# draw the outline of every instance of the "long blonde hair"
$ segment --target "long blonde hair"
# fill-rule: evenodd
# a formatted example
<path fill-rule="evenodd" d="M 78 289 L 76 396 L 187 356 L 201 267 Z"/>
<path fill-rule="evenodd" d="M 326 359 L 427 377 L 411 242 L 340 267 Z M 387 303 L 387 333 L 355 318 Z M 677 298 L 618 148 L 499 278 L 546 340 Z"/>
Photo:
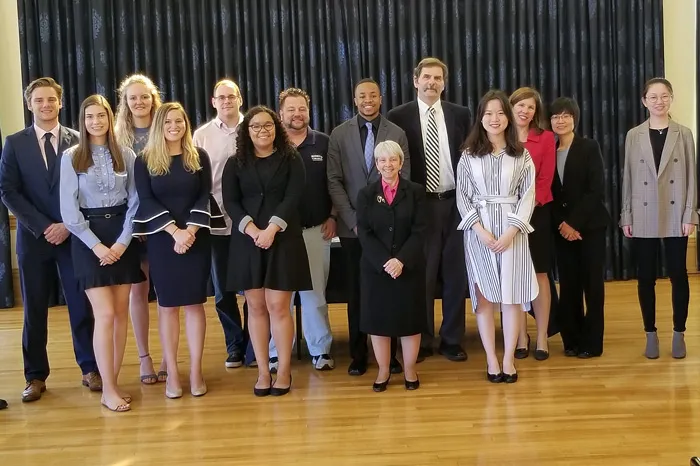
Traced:
<path fill-rule="evenodd" d="M 178 102 L 166 102 L 159 107 L 154 116 L 149 135 L 148 141 L 142 153 L 143 158 L 151 175 L 157 176 L 168 174 L 171 162 L 171 157 L 168 151 L 167 143 L 165 136 L 164 126 L 167 115 L 170 111 L 177 110 L 182 113 L 185 124 L 185 132 L 181 140 L 183 164 L 187 172 L 193 173 L 201 169 L 201 165 L 198 151 L 194 145 L 192 138 L 190 121 L 182 105 Z"/>
<path fill-rule="evenodd" d="M 160 92 L 151 79 L 141 74 L 134 74 L 125 78 L 121 83 L 119 89 L 119 102 L 117 107 L 115 129 L 117 142 L 122 146 L 132 148 L 134 143 L 134 131 L 133 116 L 128 105 L 127 91 L 130 86 L 134 84 L 142 84 L 147 88 L 152 97 L 152 103 L 150 113 L 152 123 L 156 111 L 162 104 Z"/>
<path fill-rule="evenodd" d="M 72 163 L 76 173 L 86 173 L 90 166 L 94 165 L 90 145 L 90 136 L 87 130 L 85 120 L 85 114 L 87 108 L 94 105 L 103 107 L 106 111 L 108 118 L 108 130 L 106 136 L 106 143 L 112 158 L 114 171 L 120 173 L 125 171 L 125 162 L 120 148 L 116 140 L 114 132 L 114 117 L 109 102 L 101 95 L 96 94 L 88 97 L 83 101 L 80 110 L 79 124 L 80 134 L 80 139 L 73 153 Z"/>

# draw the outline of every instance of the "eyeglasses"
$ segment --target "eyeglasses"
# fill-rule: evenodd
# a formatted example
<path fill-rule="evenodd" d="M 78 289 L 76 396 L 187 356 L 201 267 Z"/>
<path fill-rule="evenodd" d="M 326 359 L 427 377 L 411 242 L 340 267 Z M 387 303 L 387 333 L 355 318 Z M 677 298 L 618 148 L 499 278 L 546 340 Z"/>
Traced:
<path fill-rule="evenodd" d="M 653 95 L 651 95 L 646 97 L 646 101 L 653 104 L 657 103 L 659 100 L 664 103 L 668 103 L 671 99 L 672 95 L 665 94 L 661 96 Z"/>
<path fill-rule="evenodd" d="M 563 114 L 556 115 L 552 115 L 550 119 L 555 122 L 558 121 L 562 121 L 567 122 L 573 119 L 572 115 L 567 113 L 563 113 Z"/>
<path fill-rule="evenodd" d="M 226 96 L 222 95 L 216 96 L 215 99 L 220 103 L 222 103 L 226 101 L 235 101 L 240 96 L 232 94 Z"/>
<path fill-rule="evenodd" d="M 270 122 L 269 122 L 262 125 L 258 124 L 250 125 L 249 128 L 251 130 L 255 133 L 259 133 L 263 129 L 268 132 L 271 132 L 275 127 L 274 123 Z"/>

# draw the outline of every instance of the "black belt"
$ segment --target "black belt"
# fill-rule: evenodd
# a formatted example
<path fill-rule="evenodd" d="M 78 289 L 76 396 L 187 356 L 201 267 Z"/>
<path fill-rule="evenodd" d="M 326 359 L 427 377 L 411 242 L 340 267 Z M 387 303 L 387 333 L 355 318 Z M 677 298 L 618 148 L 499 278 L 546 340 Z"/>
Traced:
<path fill-rule="evenodd" d="M 127 205 L 125 204 L 112 207 L 94 208 L 86 208 L 80 209 L 85 219 L 108 219 L 113 217 L 120 216 L 125 214 L 127 210 Z"/>
<path fill-rule="evenodd" d="M 447 199 L 454 198 L 456 194 L 456 190 L 452 189 L 444 192 L 426 192 L 426 197 L 429 199 L 433 199 L 442 200 Z"/>

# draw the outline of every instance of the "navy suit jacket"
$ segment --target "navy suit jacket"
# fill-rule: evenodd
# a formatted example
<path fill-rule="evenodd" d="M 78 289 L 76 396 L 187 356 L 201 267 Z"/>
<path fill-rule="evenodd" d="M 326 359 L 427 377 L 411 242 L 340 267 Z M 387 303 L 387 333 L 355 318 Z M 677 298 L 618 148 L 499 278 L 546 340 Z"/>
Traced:
<path fill-rule="evenodd" d="M 54 246 L 47 242 L 42 233 L 52 224 L 62 222 L 59 203 L 60 197 L 59 193 L 61 157 L 66 149 L 78 143 L 79 135 L 75 130 L 60 126 L 57 158 L 53 172 L 49 173 L 43 158 L 35 130 L 33 125 L 25 129 L 7 137 L 0 161 L 0 194 L 3 202 L 18 220 L 16 251 L 18 255 L 29 254 L 41 256 L 52 255 Z M 61 245 L 69 244 L 69 239 Z"/>

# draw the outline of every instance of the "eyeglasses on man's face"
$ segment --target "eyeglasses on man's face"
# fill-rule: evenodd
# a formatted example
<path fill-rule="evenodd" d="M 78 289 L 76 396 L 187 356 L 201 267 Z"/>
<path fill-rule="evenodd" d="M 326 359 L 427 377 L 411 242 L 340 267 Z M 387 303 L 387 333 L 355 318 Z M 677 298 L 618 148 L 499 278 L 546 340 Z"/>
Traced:
<path fill-rule="evenodd" d="M 231 94 L 227 95 L 220 95 L 215 97 L 216 98 L 217 102 L 222 103 L 228 101 L 234 101 L 239 98 L 238 97 L 238 96 L 234 94 Z"/>
<path fill-rule="evenodd" d="M 249 129 L 253 131 L 254 133 L 258 133 L 263 129 L 268 132 L 271 132 L 275 127 L 274 123 L 270 122 L 261 125 L 259 124 L 253 124 L 249 126 Z"/>

